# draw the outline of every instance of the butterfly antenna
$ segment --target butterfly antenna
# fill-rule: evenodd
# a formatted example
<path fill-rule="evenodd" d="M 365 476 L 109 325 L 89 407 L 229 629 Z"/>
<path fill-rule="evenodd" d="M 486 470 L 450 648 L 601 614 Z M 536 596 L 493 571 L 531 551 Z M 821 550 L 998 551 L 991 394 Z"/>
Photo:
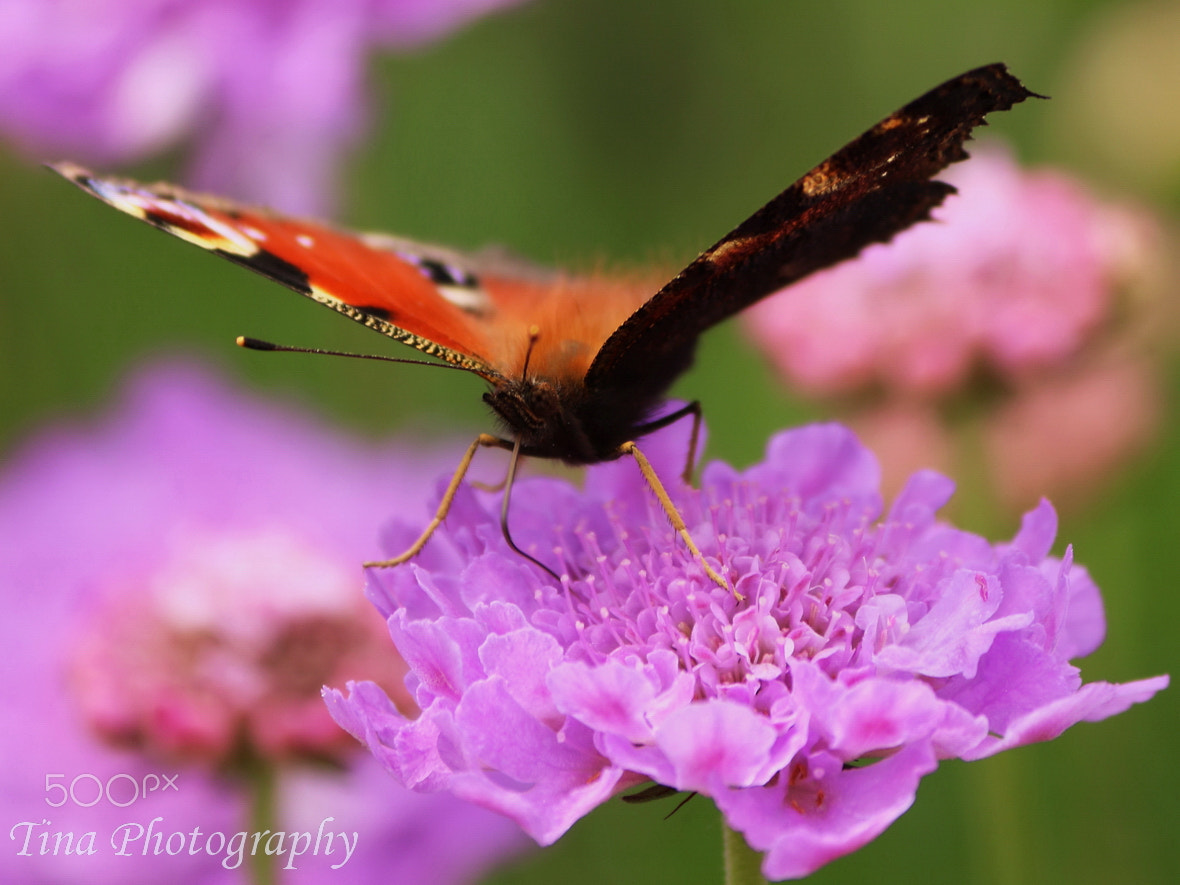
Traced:
<path fill-rule="evenodd" d="M 461 366 L 443 362 L 438 362 L 391 357 L 384 355 L 358 353 L 317 348 L 312 348 L 277 344 L 246 336 L 237 336 L 235 343 L 239 346 L 251 350 L 271 352 L 290 352 L 337 356 L 358 359 L 382 361 L 465 371 L 470 371 Z"/>
<path fill-rule="evenodd" d="M 508 518 L 510 500 L 520 456 L 521 442 L 519 436 L 515 441 L 511 453 L 507 475 L 504 483 L 505 489 L 502 501 L 500 520 L 502 534 L 509 548 L 519 555 L 533 563 L 549 574 L 560 583 L 561 577 L 553 570 L 528 553 L 519 548 L 513 540 L 509 531 Z"/>

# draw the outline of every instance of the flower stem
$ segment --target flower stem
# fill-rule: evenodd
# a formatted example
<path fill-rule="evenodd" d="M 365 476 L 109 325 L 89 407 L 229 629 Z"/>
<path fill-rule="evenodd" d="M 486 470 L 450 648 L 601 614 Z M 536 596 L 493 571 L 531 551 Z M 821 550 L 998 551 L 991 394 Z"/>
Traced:
<path fill-rule="evenodd" d="M 767 880 L 761 875 L 762 854 L 750 848 L 741 834 L 727 825 L 723 819 L 722 824 L 723 833 L 724 881 L 725 885 L 766 885 Z"/>
<path fill-rule="evenodd" d="M 277 794 L 277 768 L 264 760 L 255 759 L 248 765 L 245 776 L 250 787 L 251 798 L 249 832 L 266 834 L 258 841 L 261 846 L 265 844 L 267 835 L 275 829 L 277 818 L 276 798 Z M 250 853 L 250 879 L 253 885 L 274 885 L 277 881 L 276 855 L 270 855 L 261 850 Z"/>

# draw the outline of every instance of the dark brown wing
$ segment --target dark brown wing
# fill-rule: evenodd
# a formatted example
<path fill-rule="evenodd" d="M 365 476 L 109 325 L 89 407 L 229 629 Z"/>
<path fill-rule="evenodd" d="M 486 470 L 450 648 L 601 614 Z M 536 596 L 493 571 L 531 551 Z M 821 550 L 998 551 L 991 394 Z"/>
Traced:
<path fill-rule="evenodd" d="M 711 326 L 809 274 L 856 255 L 865 245 L 886 240 L 928 215 L 955 188 L 930 178 L 944 167 L 967 156 L 962 144 L 989 112 L 1008 109 L 1032 94 L 999 63 L 956 76 L 900 109 L 809 172 L 696 259 L 629 318 L 603 344 L 587 372 L 586 387 L 593 391 L 627 391 L 631 398 L 657 397 L 689 363 L 697 337 Z"/>

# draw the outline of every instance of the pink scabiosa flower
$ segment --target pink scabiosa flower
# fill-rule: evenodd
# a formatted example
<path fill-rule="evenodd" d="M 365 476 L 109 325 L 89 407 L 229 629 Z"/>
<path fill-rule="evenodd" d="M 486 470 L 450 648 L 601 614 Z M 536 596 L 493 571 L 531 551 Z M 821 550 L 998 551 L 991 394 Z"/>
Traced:
<path fill-rule="evenodd" d="M 451 460 L 400 445 L 362 445 L 292 412 L 237 394 L 194 367 L 169 365 L 146 369 L 116 414 L 92 428 L 68 427 L 36 435 L 8 461 L 0 480 L 0 591 L 10 610 L 0 623 L 6 728 L 0 740 L 0 802 L 12 841 L 0 857 L 0 880 L 9 883 L 247 882 L 262 862 L 292 882 L 392 880 L 423 883 L 467 881 L 520 846 L 520 833 L 510 822 L 450 797 L 393 793 L 375 778 L 379 766 L 333 723 L 320 698 L 323 683 L 372 673 L 408 714 L 416 709 L 401 680 L 406 665 L 389 654 L 386 626 L 362 599 L 360 561 L 372 554 L 376 528 L 390 503 L 419 511 L 429 491 L 423 478 Z"/>
<path fill-rule="evenodd" d="M 947 467 L 953 474 L 980 468 L 956 464 L 958 429 L 976 449 L 983 440 L 989 478 L 1005 506 L 1018 511 L 1047 494 L 1074 504 L 1089 485 L 1145 446 L 1155 428 L 1160 396 L 1154 376 L 1152 336 L 1159 337 L 1167 249 L 1161 226 L 1144 212 L 1098 200 L 1077 180 L 1053 170 L 1023 171 L 1004 150 L 985 146 L 946 173 L 959 192 L 934 211 L 935 222 L 916 225 L 887 244 L 868 247 L 859 258 L 818 274 L 749 310 L 743 328 L 795 390 L 831 402 L 884 459 L 890 487 L 900 487 L 916 460 Z M 1041 408 L 1060 391 L 1068 391 L 1069 407 Z M 1066 464 L 1058 457 L 1064 447 L 1075 453 Z M 1101 423 L 1118 432 L 1091 433 Z"/>
<path fill-rule="evenodd" d="M 362 130 L 365 117 L 364 64 L 370 52 L 386 48 L 404 49 L 438 37 L 476 17 L 519 2 L 515 0 L 463 0 L 441 3 L 424 0 L 93 0 L 8 0 L 0 12 L 0 131 L 31 155 L 67 155 L 101 165 L 139 160 L 193 142 L 189 183 L 296 213 L 323 214 L 330 208 L 337 163 Z"/>
<path fill-rule="evenodd" d="M 1004 151 L 976 149 L 970 161 L 950 167 L 945 177 L 960 191 L 935 210 L 935 222 L 916 225 L 887 244 L 870 245 L 859 258 L 815 275 L 779 295 L 755 306 L 743 316 L 744 327 L 785 376 L 806 392 L 830 395 L 875 386 L 902 393 L 928 395 L 957 391 L 975 372 L 1011 378 L 1057 364 L 1078 352 L 1097 327 L 1114 313 L 1119 284 L 1125 279 L 1123 237 L 1114 235 L 1131 221 L 1120 212 L 1095 201 L 1079 183 L 1053 171 L 1023 172 Z"/>
<path fill-rule="evenodd" d="M 951 495 L 951 481 L 931 472 L 916 474 L 888 511 L 883 513 L 877 464 L 850 432 L 836 424 L 781 433 L 770 442 L 764 462 L 742 472 L 718 462 L 705 468 L 701 490 L 671 489 L 673 499 L 710 563 L 728 577 L 733 591 L 715 586 L 677 540 L 632 463 L 591 466 L 582 492 L 556 480 L 533 480 L 517 489 L 511 523 L 516 544 L 564 574 L 559 583 L 507 549 L 500 535 L 495 505 L 466 490 L 421 556 L 404 568 L 371 572 L 369 590 L 409 668 L 419 717 L 405 717 L 385 690 L 366 681 L 327 694 L 334 717 L 369 747 L 400 782 L 416 790 L 443 790 L 510 816 L 541 844 L 551 843 L 584 814 L 625 788 L 648 781 L 710 796 L 731 826 L 765 857 L 762 870 L 771 879 L 802 876 L 872 840 L 911 805 L 919 780 L 945 758 L 978 759 L 1018 745 L 1050 739 L 1078 721 L 1105 719 L 1165 687 L 1166 676 L 1127 684 L 1083 683 L 1071 659 L 1090 653 L 1103 640 L 1104 620 L 1098 589 L 1068 551 L 1062 560 L 1048 555 L 1057 523 L 1047 502 L 1029 513 L 1013 541 L 996 544 L 938 521 L 935 514 Z M 664 477 L 675 476 L 687 442 L 683 429 L 669 428 L 644 445 Z M 409 524 L 388 538 L 392 550 L 414 533 Z"/>

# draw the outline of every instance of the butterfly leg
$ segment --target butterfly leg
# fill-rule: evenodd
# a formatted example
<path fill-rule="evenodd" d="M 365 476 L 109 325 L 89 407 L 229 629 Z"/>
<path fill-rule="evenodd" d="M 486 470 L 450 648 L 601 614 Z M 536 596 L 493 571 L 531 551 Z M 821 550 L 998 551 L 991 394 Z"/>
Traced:
<path fill-rule="evenodd" d="M 513 443 L 488 434 L 481 434 L 467 449 L 446 489 L 434 516 L 419 538 L 403 553 L 391 559 L 364 563 L 364 567 L 392 567 L 406 562 L 418 554 L 445 519 L 464 477 L 468 470 L 476 452 L 481 448 L 490 447 L 514 449 Z"/>
<path fill-rule="evenodd" d="M 619 448 L 620 454 L 632 456 L 649 487 L 655 495 L 675 531 L 679 534 L 692 554 L 701 564 L 709 578 L 724 589 L 730 589 L 728 584 L 707 562 L 688 531 L 685 523 L 650 463 L 633 442 L 625 442 Z M 733 591 L 737 598 L 742 598 L 737 592 Z"/>
<path fill-rule="evenodd" d="M 694 471 L 696 464 L 698 443 L 703 417 L 702 411 L 699 401 L 693 401 L 685 407 L 684 411 L 690 412 L 693 417 L 693 422 L 687 459 L 681 476 L 686 485 L 692 485 Z"/>
<path fill-rule="evenodd" d="M 697 449 L 703 417 L 700 402 L 694 400 L 677 410 L 648 423 L 635 428 L 636 437 L 641 437 L 671 424 L 690 414 L 694 417 L 687 459 L 682 478 L 686 484 L 691 485 L 694 468 L 696 463 Z"/>

